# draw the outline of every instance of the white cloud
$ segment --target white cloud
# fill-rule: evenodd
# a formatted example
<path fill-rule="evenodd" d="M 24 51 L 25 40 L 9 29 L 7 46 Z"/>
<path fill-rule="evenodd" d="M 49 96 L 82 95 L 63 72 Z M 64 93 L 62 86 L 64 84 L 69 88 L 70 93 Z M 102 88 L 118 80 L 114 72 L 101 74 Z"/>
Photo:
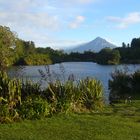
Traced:
<path fill-rule="evenodd" d="M 95 1 L 93 0 L 78 0 L 78 2 L 83 3 L 89 3 Z"/>
<path fill-rule="evenodd" d="M 140 23 L 140 12 L 133 12 L 131 13 L 130 13 L 126 16 L 122 18 L 120 17 L 115 17 L 111 16 L 107 17 L 107 20 L 118 24 L 117 25 L 116 27 L 122 29 L 129 27 L 131 25 L 135 24 Z"/>
<path fill-rule="evenodd" d="M 76 16 L 83 14 L 85 10 L 87 5 L 95 2 L 99 0 L 20 0 L 0 0 L 0 25 L 8 26 L 19 35 L 19 37 L 23 39 L 32 40 L 37 44 L 46 44 L 49 42 L 53 42 L 57 44 L 61 41 L 56 41 L 54 40 L 58 40 L 59 36 L 58 32 L 62 31 L 63 32 L 68 26 L 71 28 L 77 28 L 84 22 L 85 18 L 86 17 L 80 16 Z M 64 41 L 64 45 L 69 43 L 73 41 Z M 70 19 L 74 19 L 73 21 Z"/>
<path fill-rule="evenodd" d="M 85 17 L 83 16 L 77 16 L 74 21 L 69 24 L 69 27 L 73 29 L 75 29 L 79 27 L 85 20 Z"/>
<path fill-rule="evenodd" d="M 3 13 L 1 11 L 0 16 L 0 24 L 6 25 L 9 24 L 17 27 L 18 26 L 20 27 L 25 26 L 30 26 L 30 28 L 36 27 L 37 28 L 42 28 L 51 29 L 53 30 L 58 28 L 59 26 L 59 20 L 57 16 L 51 16 L 46 13 L 20 13 L 22 14 L 15 13 L 11 13 L 7 12 Z"/>
<path fill-rule="evenodd" d="M 74 3 L 83 4 L 87 4 L 95 2 L 97 0 L 62 0 L 68 3 Z M 59 1 L 60 0 L 58 0 L 58 1 Z"/>
<path fill-rule="evenodd" d="M 77 5 L 79 5 L 83 4 L 81 5 L 85 4 L 83 5 L 93 3 L 97 1 L 100 1 L 98 0 L 56 0 L 49 3 L 56 5 L 55 4 L 57 5 L 64 6 L 73 6 L 73 7 Z"/>

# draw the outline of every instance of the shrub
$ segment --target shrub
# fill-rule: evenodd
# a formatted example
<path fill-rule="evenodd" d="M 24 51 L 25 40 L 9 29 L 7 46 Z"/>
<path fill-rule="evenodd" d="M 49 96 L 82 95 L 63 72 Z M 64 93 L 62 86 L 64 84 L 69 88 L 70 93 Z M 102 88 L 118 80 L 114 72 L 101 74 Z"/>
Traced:
<path fill-rule="evenodd" d="M 101 109 L 103 105 L 103 87 L 100 81 L 94 79 L 88 78 L 80 81 L 78 86 L 81 93 L 80 97 L 84 106 L 88 109 L 90 110 Z"/>
<path fill-rule="evenodd" d="M 21 90 L 22 94 L 21 96 L 22 100 L 26 99 L 26 97 L 31 96 L 41 95 L 43 91 L 41 89 L 40 85 L 37 83 L 33 83 L 32 81 L 28 80 L 24 81 L 22 81 L 22 86 Z"/>
<path fill-rule="evenodd" d="M 109 97 L 110 101 L 124 100 L 128 100 L 126 99 L 133 97 L 134 99 L 136 95 L 137 96 L 140 92 L 140 86 L 139 88 L 140 82 L 140 71 L 137 71 L 133 73 L 129 73 L 124 70 L 116 70 L 115 72 L 111 74 L 111 78 L 113 78 L 109 80 L 109 85 L 110 93 Z"/>
<path fill-rule="evenodd" d="M 50 83 L 47 88 L 46 91 L 46 97 L 51 106 L 51 114 L 54 113 L 65 112 L 65 113 L 69 111 L 71 107 L 71 103 L 73 102 L 74 90 L 75 87 L 74 86 L 73 82 L 68 81 L 64 83 L 60 82 L 61 81 L 57 81 L 54 83 Z"/>
<path fill-rule="evenodd" d="M 103 102 L 103 88 L 101 84 L 98 80 L 88 78 L 83 80 L 78 81 L 74 81 L 74 77 L 73 76 L 69 77 L 67 81 L 63 82 L 65 81 L 56 80 L 53 82 L 49 82 L 45 90 L 41 89 L 40 85 L 35 83 L 33 83 L 30 81 L 26 81 L 24 82 L 20 80 L 8 78 L 7 74 L 3 72 L 0 72 L 0 122 L 10 122 L 21 119 L 39 119 L 55 113 L 81 112 L 86 111 L 92 111 L 96 109 L 102 108 Z"/>
<path fill-rule="evenodd" d="M 24 61 L 26 65 L 45 65 L 52 64 L 52 62 L 50 58 L 47 54 L 39 54 L 35 53 L 37 54 L 30 54 L 24 58 Z"/>
<path fill-rule="evenodd" d="M 132 90 L 133 92 L 138 94 L 139 92 L 140 94 L 140 70 L 136 71 L 132 76 Z"/>
<path fill-rule="evenodd" d="M 19 113 L 21 117 L 21 118 L 26 119 L 39 119 L 43 117 L 45 117 L 49 115 L 49 106 L 46 100 L 43 99 L 39 96 L 28 96 L 22 103 L 19 109 Z"/>
<path fill-rule="evenodd" d="M 79 81 L 78 83 L 74 83 L 74 81 L 68 81 L 64 83 L 58 81 L 54 83 L 49 84 L 47 89 L 46 90 L 46 97 L 51 106 L 51 110 L 50 110 L 52 114 L 55 113 L 65 113 L 70 112 L 85 111 L 83 110 L 89 111 L 97 109 L 102 108 L 103 104 L 103 89 L 102 84 L 98 81 L 94 79 L 91 79 L 87 78 L 87 79 Z"/>
<path fill-rule="evenodd" d="M 20 80 L 12 79 L 12 80 L 8 78 L 7 74 L 4 72 L 0 72 L 0 109 L 1 107 L 0 112 L 0 120 L 5 120 L 5 118 L 9 118 L 9 121 L 11 121 L 19 117 L 17 110 L 16 111 L 17 105 L 18 107 L 21 103 L 21 84 Z"/>

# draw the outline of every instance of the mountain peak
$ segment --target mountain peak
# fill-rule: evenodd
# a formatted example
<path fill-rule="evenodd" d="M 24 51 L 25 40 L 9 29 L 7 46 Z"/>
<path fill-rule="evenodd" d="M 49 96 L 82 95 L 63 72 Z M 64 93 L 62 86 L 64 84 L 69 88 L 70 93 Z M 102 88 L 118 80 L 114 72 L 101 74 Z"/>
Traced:
<path fill-rule="evenodd" d="M 98 37 L 93 40 L 89 42 L 76 46 L 74 46 L 76 47 L 68 51 L 71 52 L 79 52 L 90 51 L 88 50 L 98 52 L 102 49 L 108 47 L 113 48 L 117 47 L 117 46 L 111 43 L 100 37 Z"/>
<path fill-rule="evenodd" d="M 98 37 L 95 38 L 95 40 L 104 40 L 104 39 L 98 36 Z"/>
<path fill-rule="evenodd" d="M 93 41 L 104 41 L 105 43 L 105 41 L 109 43 L 106 39 L 100 37 L 96 37 Z"/>

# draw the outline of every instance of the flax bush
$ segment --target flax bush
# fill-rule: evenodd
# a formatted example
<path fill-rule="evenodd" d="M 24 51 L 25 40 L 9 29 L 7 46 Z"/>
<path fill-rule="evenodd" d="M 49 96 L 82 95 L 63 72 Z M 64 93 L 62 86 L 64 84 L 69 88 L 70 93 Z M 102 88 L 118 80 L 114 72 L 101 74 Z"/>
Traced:
<path fill-rule="evenodd" d="M 81 111 L 80 112 L 85 110 L 88 111 L 92 111 L 97 109 L 101 109 L 103 106 L 103 89 L 102 84 L 98 81 L 94 79 L 92 79 L 86 78 L 88 79 L 77 81 L 79 82 L 75 83 L 72 81 L 68 81 L 64 83 L 58 81 L 54 83 L 49 84 L 47 90 L 46 88 L 46 93 L 47 99 L 51 106 L 51 113 L 57 113 L 64 112 L 62 113 L 73 112 Z"/>
<path fill-rule="evenodd" d="M 0 120 L 1 122 L 6 121 L 4 120 L 11 121 L 17 119 L 19 116 L 17 109 L 17 108 L 21 103 L 21 84 L 20 80 L 14 79 L 12 79 L 12 80 L 8 78 L 7 74 L 4 72 L 0 72 Z"/>
<path fill-rule="evenodd" d="M 73 77 L 73 76 L 64 81 L 58 80 L 60 79 L 53 81 L 49 80 L 46 87 L 47 88 L 41 89 L 40 85 L 37 84 L 30 81 L 23 81 L 16 79 L 10 79 L 5 72 L 0 72 L 0 122 L 11 122 L 16 120 L 27 119 L 38 119 L 51 115 L 58 113 L 63 113 L 82 112 L 93 111 L 97 109 L 101 109 L 103 106 L 103 88 L 101 83 L 97 80 L 89 78 L 83 79 L 85 80 L 75 81 Z"/>

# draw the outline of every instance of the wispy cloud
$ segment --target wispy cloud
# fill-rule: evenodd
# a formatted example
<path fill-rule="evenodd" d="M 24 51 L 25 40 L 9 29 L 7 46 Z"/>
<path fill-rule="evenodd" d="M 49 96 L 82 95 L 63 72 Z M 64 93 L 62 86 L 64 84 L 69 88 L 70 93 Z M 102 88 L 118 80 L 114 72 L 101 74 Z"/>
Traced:
<path fill-rule="evenodd" d="M 85 17 L 83 16 L 77 16 L 74 21 L 69 24 L 69 27 L 73 29 L 75 29 L 79 27 L 85 20 Z"/>
<path fill-rule="evenodd" d="M 30 26 L 30 28 L 34 27 L 38 28 L 42 27 L 41 28 L 53 29 L 57 29 L 59 25 L 59 20 L 57 16 L 51 16 L 46 13 L 20 13 L 22 14 L 14 13 L 8 13 L 10 12 L 5 13 L 1 12 L 0 15 L 0 24 L 10 24 L 14 26 Z"/>
<path fill-rule="evenodd" d="M 133 12 L 131 13 L 130 13 L 124 17 L 117 17 L 111 16 L 107 17 L 108 22 L 109 21 L 117 24 L 116 27 L 122 29 L 124 29 L 130 26 L 131 25 L 135 24 L 140 23 L 140 12 Z"/>
<path fill-rule="evenodd" d="M 59 39 L 57 37 L 58 32 L 62 32 L 66 29 L 70 28 L 75 29 L 81 26 L 81 24 L 85 21 L 85 17 L 81 16 L 84 12 L 86 6 L 95 2 L 99 0 L 20 0 L 0 0 L 0 25 L 3 25 L 8 26 L 13 30 L 17 32 L 21 38 L 25 39 L 34 40 L 37 45 L 42 44 L 46 44 L 49 42 L 56 42 L 56 46 L 59 41 Z M 67 40 L 63 43 L 68 42 L 65 44 L 72 42 Z M 62 40 L 61 37 L 60 40 Z"/>
<path fill-rule="evenodd" d="M 93 3 L 99 1 L 97 0 L 54 0 L 56 1 L 52 1 L 51 4 L 58 4 L 56 5 L 61 4 L 61 6 L 65 6 L 63 5 L 67 6 L 65 5 L 69 6 L 71 5 L 72 6 L 76 6 L 76 4 L 88 4 Z"/>

